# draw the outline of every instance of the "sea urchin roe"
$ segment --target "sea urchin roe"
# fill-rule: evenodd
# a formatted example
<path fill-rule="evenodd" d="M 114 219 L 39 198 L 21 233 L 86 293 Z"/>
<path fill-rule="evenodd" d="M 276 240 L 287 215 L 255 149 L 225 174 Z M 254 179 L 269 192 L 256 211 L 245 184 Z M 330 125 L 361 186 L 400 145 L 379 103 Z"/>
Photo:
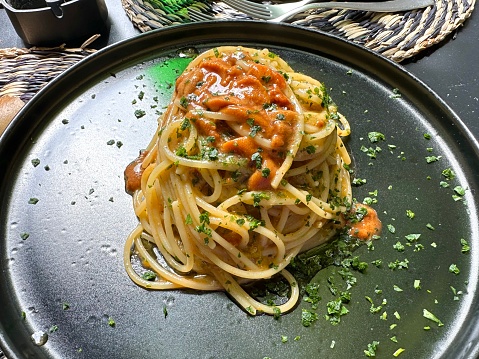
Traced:
<path fill-rule="evenodd" d="M 177 95 L 182 99 L 181 105 L 187 112 L 185 117 L 193 123 L 201 136 L 215 139 L 209 145 L 226 155 L 233 154 L 248 159 L 250 176 L 247 185 L 249 190 L 263 190 L 271 188 L 271 182 L 289 150 L 298 119 L 298 114 L 286 93 L 290 89 L 283 75 L 267 66 L 256 62 L 247 54 L 206 59 L 190 70 L 185 72 L 177 79 L 176 86 Z M 216 118 L 204 115 L 205 112 L 216 113 Z"/>
<path fill-rule="evenodd" d="M 144 169 L 142 166 L 142 162 L 147 154 L 147 151 L 143 151 L 138 157 L 127 166 L 124 172 L 125 185 L 125 189 L 128 194 L 131 194 L 137 190 L 141 189 L 141 179 Z"/>
<path fill-rule="evenodd" d="M 365 241 L 372 239 L 376 235 L 381 234 L 382 224 L 378 217 L 377 212 L 371 207 L 367 205 L 357 203 L 353 209 L 354 214 L 359 211 L 364 213 L 360 216 L 356 217 L 362 217 L 358 220 L 348 222 L 350 227 L 349 234 L 352 236 Z"/>

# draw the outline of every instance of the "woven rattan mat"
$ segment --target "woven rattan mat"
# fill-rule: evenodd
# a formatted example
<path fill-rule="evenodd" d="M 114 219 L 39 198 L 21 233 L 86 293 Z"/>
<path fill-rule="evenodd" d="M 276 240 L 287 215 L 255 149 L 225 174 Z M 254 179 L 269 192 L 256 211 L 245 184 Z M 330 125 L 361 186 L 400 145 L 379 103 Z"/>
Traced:
<path fill-rule="evenodd" d="M 379 13 L 350 10 L 315 10 L 297 15 L 288 22 L 307 27 L 326 31 L 355 42 L 384 55 L 395 61 L 400 62 L 441 41 L 456 29 L 470 16 L 475 4 L 475 0 L 435 0 L 435 5 L 423 9 L 396 13 Z M 178 23 L 190 22 L 186 10 L 189 6 L 213 15 L 217 18 L 237 18 L 242 16 L 223 3 L 212 0 L 121 0 L 126 13 L 135 26 L 142 32 Z"/>
<path fill-rule="evenodd" d="M 71 49 L 60 47 L 58 48 L 14 48 L 0 49 L 0 96 L 7 95 L 18 97 L 26 102 L 44 86 L 51 80 L 95 50 L 84 49 L 86 48 Z"/>

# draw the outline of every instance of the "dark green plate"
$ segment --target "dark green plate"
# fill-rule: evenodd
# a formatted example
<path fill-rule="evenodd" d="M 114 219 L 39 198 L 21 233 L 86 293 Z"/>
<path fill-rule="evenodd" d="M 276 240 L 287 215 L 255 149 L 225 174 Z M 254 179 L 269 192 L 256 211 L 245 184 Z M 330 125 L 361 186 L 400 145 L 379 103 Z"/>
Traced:
<path fill-rule="evenodd" d="M 362 358 L 371 343 L 377 341 L 376 357 L 391 358 L 402 347 L 400 358 L 471 358 L 478 352 L 477 341 L 478 222 L 476 193 L 479 182 L 477 145 L 456 115 L 430 89 L 399 66 L 375 54 L 335 37 L 288 25 L 231 21 L 177 26 L 141 35 L 98 52 L 58 77 L 29 102 L 0 139 L 0 308 L 0 343 L 8 358 L 266 358 Z M 310 303 L 302 302 L 294 311 L 276 320 L 269 316 L 249 317 L 222 293 L 200 293 L 188 291 L 151 292 L 135 286 L 126 275 L 121 258 L 126 236 L 136 223 L 129 196 L 124 192 L 123 169 L 151 139 L 159 112 L 167 103 L 175 76 L 183 65 L 177 54 L 187 48 L 205 49 L 224 44 L 266 47 L 282 56 L 293 68 L 325 82 L 341 112 L 349 119 L 353 132 L 346 144 L 354 159 L 355 176 L 367 182 L 353 189 L 358 201 L 371 196 L 384 226 L 382 238 L 374 242 L 374 249 L 363 246 L 354 253 L 370 265 L 364 273 L 354 272 L 357 282 L 350 290 L 352 298 L 338 326 L 324 318 L 331 295 L 327 289 L 329 276 L 338 279 L 338 266 L 320 271 L 316 279 L 323 284 L 323 298 L 316 311 L 319 319 L 307 328 L 301 324 L 302 309 L 312 310 Z M 30 336 L 41 331 L 49 334 L 46 344 L 39 346 L 33 343 Z M 386 139 L 372 144 L 367 135 L 374 131 L 383 133 Z M 451 169 L 456 177 L 447 179 L 442 171 Z M 436 316 L 437 322 L 423 316 L 424 310 Z M 466 242 L 471 249 L 463 254 Z M 407 269 L 396 266 L 407 262 Z"/>

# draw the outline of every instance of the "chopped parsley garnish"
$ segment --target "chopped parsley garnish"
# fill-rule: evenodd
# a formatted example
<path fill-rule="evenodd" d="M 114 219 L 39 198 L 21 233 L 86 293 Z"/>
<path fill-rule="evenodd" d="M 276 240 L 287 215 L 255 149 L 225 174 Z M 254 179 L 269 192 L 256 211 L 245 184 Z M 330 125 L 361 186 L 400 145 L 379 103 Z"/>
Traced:
<path fill-rule="evenodd" d="M 31 162 L 34 167 L 37 167 L 40 163 L 40 159 L 36 158 L 34 159 L 32 159 Z"/>
<path fill-rule="evenodd" d="M 108 325 L 111 327 L 115 327 L 116 325 L 116 323 L 112 317 L 109 317 L 108 320 Z"/>
<path fill-rule="evenodd" d="M 464 253 L 468 253 L 470 250 L 470 246 L 467 241 L 463 238 L 460 239 L 461 247 L 461 252 Z"/>
<path fill-rule="evenodd" d="M 189 128 L 191 127 L 191 123 L 189 119 L 188 118 L 184 118 L 184 119 L 181 124 L 180 127 L 181 130 L 184 131 Z"/>
<path fill-rule="evenodd" d="M 354 178 L 352 182 L 352 184 L 356 186 L 360 186 L 366 184 L 367 180 L 365 179 L 358 178 Z"/>
<path fill-rule="evenodd" d="M 400 98 L 401 96 L 400 90 L 398 88 L 394 88 L 392 91 L 393 93 L 394 94 L 390 95 L 390 98 Z"/>
<path fill-rule="evenodd" d="M 415 280 L 413 285 L 414 289 L 419 290 L 421 289 L 420 280 Z"/>
<path fill-rule="evenodd" d="M 305 148 L 305 149 L 308 154 L 314 154 L 316 151 L 316 147 L 314 145 L 310 145 Z"/>
<path fill-rule="evenodd" d="M 405 246 L 399 241 L 397 242 L 393 245 L 393 248 L 400 252 L 403 252 L 405 250 Z"/>
<path fill-rule="evenodd" d="M 304 327 L 308 327 L 312 325 L 314 322 L 318 320 L 318 314 L 309 310 L 305 309 L 302 309 L 302 313 L 301 320 L 302 324 Z"/>
<path fill-rule="evenodd" d="M 350 312 L 344 304 L 346 302 L 350 299 L 350 295 L 346 295 L 347 292 L 343 292 L 341 297 L 338 298 L 327 303 L 327 312 L 326 319 L 328 319 L 331 324 L 335 325 L 339 324 L 342 316 Z"/>
<path fill-rule="evenodd" d="M 451 180 L 455 178 L 455 173 L 452 169 L 448 168 L 442 171 L 442 175 L 448 180 Z"/>
<path fill-rule="evenodd" d="M 384 141 L 385 139 L 385 135 L 379 132 L 369 132 L 368 134 L 368 138 L 371 143 L 375 143 L 381 141 L 381 140 Z"/>
<path fill-rule="evenodd" d="M 151 271 L 147 271 L 143 273 L 141 277 L 146 280 L 151 281 L 155 280 L 157 276 L 156 273 L 155 273 Z"/>
<path fill-rule="evenodd" d="M 146 112 L 143 110 L 138 109 L 134 111 L 134 114 L 137 119 L 138 119 L 146 115 Z"/>
<path fill-rule="evenodd" d="M 460 273 L 460 269 L 458 268 L 456 264 L 451 264 L 449 267 L 449 272 L 454 273 L 452 274 L 458 275 Z"/>
<path fill-rule="evenodd" d="M 399 269 L 397 270 L 404 269 L 408 269 L 408 266 L 409 262 L 407 258 L 401 261 L 398 259 L 397 258 L 394 262 L 390 262 L 388 265 L 389 268 L 393 270 Z"/>
<path fill-rule="evenodd" d="M 426 309 L 423 309 L 423 316 L 428 319 L 438 324 L 438 326 L 442 326 L 444 325 L 434 314 L 430 312 Z"/>
<path fill-rule="evenodd" d="M 206 211 L 201 213 L 199 217 L 200 223 L 200 225 L 195 227 L 195 230 L 199 233 L 203 233 L 207 235 L 209 237 L 211 237 L 212 233 L 212 229 L 207 226 L 210 222 L 209 217 L 209 212 Z M 206 240 L 207 238 L 205 240 L 205 244 L 208 244 Z"/>
<path fill-rule="evenodd" d="M 39 199 L 34 197 L 33 197 L 29 199 L 28 204 L 32 204 L 34 205 L 38 203 Z"/>
<path fill-rule="evenodd" d="M 252 193 L 253 201 L 253 206 L 258 208 L 260 203 L 263 199 L 266 200 L 270 199 L 270 195 L 268 193 L 264 192 L 254 192 Z"/>
<path fill-rule="evenodd" d="M 258 151 L 254 153 L 253 154 L 251 157 L 251 161 L 253 161 L 254 162 L 257 169 L 261 169 L 262 165 L 262 157 L 260 151 Z"/>
<path fill-rule="evenodd" d="M 415 217 L 415 213 L 411 210 L 407 209 L 409 210 L 406 210 L 406 216 L 411 219 L 413 219 Z"/>
<path fill-rule="evenodd" d="M 404 348 L 400 348 L 396 350 L 393 354 L 394 357 L 398 357 L 399 355 L 405 351 L 405 349 Z"/>
<path fill-rule="evenodd" d="M 377 341 L 373 341 L 373 342 L 368 344 L 366 350 L 364 350 L 364 353 L 366 357 L 375 357 L 376 355 L 377 348 L 380 343 Z"/>
<path fill-rule="evenodd" d="M 189 100 L 184 96 L 180 98 L 180 106 L 181 106 L 186 109 L 187 108 L 189 104 Z"/>
<path fill-rule="evenodd" d="M 431 163 L 436 162 L 441 158 L 443 157 L 441 156 L 426 156 L 425 158 L 427 163 Z"/>
<path fill-rule="evenodd" d="M 313 309 L 317 309 L 318 305 L 318 303 L 321 299 L 321 296 L 319 295 L 319 291 L 321 287 L 319 283 L 315 282 L 311 282 L 313 283 L 308 283 L 308 284 L 305 288 L 305 290 L 306 296 L 302 299 L 306 302 L 310 303 L 312 308 Z"/>

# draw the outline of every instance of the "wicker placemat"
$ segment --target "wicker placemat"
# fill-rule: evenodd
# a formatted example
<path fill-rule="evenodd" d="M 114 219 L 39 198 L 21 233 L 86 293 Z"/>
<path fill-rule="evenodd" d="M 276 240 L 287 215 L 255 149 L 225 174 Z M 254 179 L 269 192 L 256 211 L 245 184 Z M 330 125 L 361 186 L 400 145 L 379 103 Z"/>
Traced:
<path fill-rule="evenodd" d="M 67 48 L 63 45 L 55 48 L 43 48 L 39 47 L 25 48 L 12 48 L 0 49 L 0 97 L 4 95 L 16 96 L 26 102 L 44 86 L 51 80 L 76 63 L 95 51 L 86 47 L 99 36 L 95 35 L 87 41 L 79 48 Z"/>
<path fill-rule="evenodd" d="M 474 8 L 475 0 L 435 0 L 435 5 L 418 10 L 394 13 L 379 13 L 350 10 L 315 10 L 297 15 L 288 22 L 332 33 L 355 42 L 384 55 L 395 61 L 400 62 L 441 41 L 461 25 L 470 15 Z M 169 0 L 120 0 L 129 18 L 140 31 L 144 32 L 178 23 L 190 22 L 185 9 L 191 7 L 206 13 L 213 14 L 217 18 L 236 18 L 242 16 L 218 0 Z"/>

